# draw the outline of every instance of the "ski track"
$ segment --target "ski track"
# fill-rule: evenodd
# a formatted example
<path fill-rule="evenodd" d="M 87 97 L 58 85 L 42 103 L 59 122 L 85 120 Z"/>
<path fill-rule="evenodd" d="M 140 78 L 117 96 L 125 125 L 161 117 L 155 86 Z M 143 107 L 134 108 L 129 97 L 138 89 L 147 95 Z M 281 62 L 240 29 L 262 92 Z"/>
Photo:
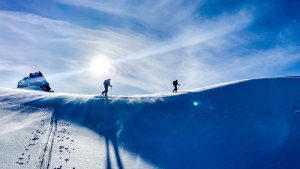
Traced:
<path fill-rule="evenodd" d="M 21 154 L 17 159 L 16 164 L 18 164 L 24 168 L 30 163 L 32 163 L 32 160 L 34 160 L 34 158 L 32 158 L 34 155 L 34 150 L 36 146 L 40 144 L 42 148 L 43 142 L 41 142 L 43 135 L 45 141 L 45 134 L 49 131 L 49 127 L 47 128 L 46 128 L 48 121 L 49 123 L 49 118 L 46 116 L 49 114 L 49 110 L 48 109 L 38 108 L 27 106 L 22 105 L 20 104 L 6 103 L 6 108 L 12 109 L 13 110 L 17 108 L 24 112 L 30 112 L 39 111 L 44 114 L 42 114 L 42 118 L 39 124 L 31 133 L 32 136 L 28 141 L 26 146 L 24 146 L 24 150 Z M 43 155 L 45 153 L 38 153 L 40 154 L 39 156 Z M 33 162 L 34 163 L 39 163 L 37 162 Z M 41 151 L 42 150 L 38 151 L 41 152 Z"/>
<path fill-rule="evenodd" d="M 52 153 L 52 149 L 54 144 L 54 140 L 57 130 L 57 119 L 56 115 L 54 111 L 52 111 L 50 119 L 47 116 L 49 112 L 50 114 L 50 110 L 41 108 L 37 108 L 23 105 L 10 103 L 0 105 L 13 110 L 14 109 L 19 108 L 23 111 L 40 111 L 44 114 L 42 116 L 44 117 L 39 124 L 36 129 L 31 132 L 32 137 L 29 139 L 26 146 L 24 146 L 24 150 L 21 154 L 17 159 L 16 164 L 17 164 L 26 168 L 26 164 L 31 163 L 32 159 L 32 155 L 34 147 L 38 145 L 40 145 L 38 156 L 38 158 L 35 165 L 37 169 L 49 169 Z M 43 135 L 44 137 L 42 141 L 42 139 Z"/>
<path fill-rule="evenodd" d="M 51 159 L 51 155 L 53 144 L 53 142 L 57 128 L 57 122 L 56 115 L 53 111 L 51 118 L 48 129 L 48 133 L 45 139 L 46 141 L 41 143 L 41 147 L 40 154 L 38 159 L 37 168 L 40 169 L 48 169 Z"/>
<path fill-rule="evenodd" d="M 36 111 L 40 111 L 43 113 L 42 116 L 43 117 L 39 123 L 36 128 L 29 133 L 33 136 L 25 143 L 24 150 L 17 158 L 16 164 L 23 168 L 27 168 L 27 163 L 33 163 L 36 169 L 46 169 L 53 168 L 53 165 L 57 165 L 60 167 L 54 167 L 54 169 L 60 169 L 68 163 L 70 163 L 71 157 L 72 152 L 75 150 L 74 143 L 75 142 L 69 130 L 71 126 L 70 122 L 62 119 L 58 119 L 56 112 L 52 110 L 21 105 L 22 104 L 5 103 L 1 103 L 2 108 L 4 106 L 10 109 L 20 109 L 23 111 L 27 111 L 31 112 Z M 53 153 L 59 155 L 57 159 L 53 159 L 58 163 L 50 165 L 51 163 L 53 157 Z M 37 158 L 33 158 L 34 150 L 39 145 Z M 75 169 L 74 165 L 71 169 Z M 51 113 L 51 115 L 48 114 Z M 37 161 L 31 161 L 36 160 Z"/>
<path fill-rule="evenodd" d="M 52 133 L 51 131 L 51 144 L 49 141 L 49 143 L 51 146 L 49 150 L 48 157 L 47 165 L 47 169 L 49 168 L 51 159 L 53 146 L 54 140 L 55 135 L 57 130 L 57 123 L 56 114 L 52 115 L 55 117 L 53 117 L 52 130 L 54 126 L 54 129 Z"/>

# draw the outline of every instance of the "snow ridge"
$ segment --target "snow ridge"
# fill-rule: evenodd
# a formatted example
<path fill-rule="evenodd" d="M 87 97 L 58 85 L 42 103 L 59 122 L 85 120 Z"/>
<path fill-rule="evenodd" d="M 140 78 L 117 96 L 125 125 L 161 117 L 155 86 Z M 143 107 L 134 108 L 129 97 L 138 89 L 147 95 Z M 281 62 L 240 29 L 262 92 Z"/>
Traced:
<path fill-rule="evenodd" d="M 220 169 L 227 169 L 236 168 L 243 169 L 300 168 L 299 160 L 300 156 L 300 132 L 300 77 L 283 77 L 280 78 L 256 79 L 218 85 L 173 95 L 167 94 L 146 96 L 101 98 L 95 96 L 47 93 L 8 89 L 0 89 L 0 129 L 8 130 L 0 136 L 0 163 L 3 168 L 52 168 L 83 168 L 87 169 L 102 168 L 144 168 L 148 169 L 153 168 L 178 169 L 185 168 Z M 31 162 L 38 159 L 37 165 L 32 167 Z M 20 126 L 9 130 L 6 126 Z M 38 126 L 39 124 L 48 125 L 47 127 Z M 47 112 L 45 117 L 42 112 Z M 39 142 L 41 147 L 36 147 Z M 10 163 L 17 160 L 18 163 Z"/>

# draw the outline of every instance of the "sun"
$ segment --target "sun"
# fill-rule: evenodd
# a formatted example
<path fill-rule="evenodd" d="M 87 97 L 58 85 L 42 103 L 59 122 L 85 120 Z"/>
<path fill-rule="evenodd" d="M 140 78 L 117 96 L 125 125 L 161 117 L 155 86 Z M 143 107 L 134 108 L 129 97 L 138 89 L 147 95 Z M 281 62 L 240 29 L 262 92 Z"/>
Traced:
<path fill-rule="evenodd" d="M 91 60 L 89 69 L 93 74 L 98 75 L 103 75 L 108 73 L 111 67 L 111 63 L 109 59 L 102 57 L 96 57 Z"/>

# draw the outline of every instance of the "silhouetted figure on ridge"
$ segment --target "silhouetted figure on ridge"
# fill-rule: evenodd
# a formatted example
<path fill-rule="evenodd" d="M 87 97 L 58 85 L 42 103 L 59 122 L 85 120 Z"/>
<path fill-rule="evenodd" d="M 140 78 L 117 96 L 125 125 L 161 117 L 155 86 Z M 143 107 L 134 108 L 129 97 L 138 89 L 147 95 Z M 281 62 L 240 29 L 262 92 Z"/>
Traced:
<path fill-rule="evenodd" d="M 181 86 L 180 85 L 176 79 L 174 82 L 173 80 L 173 84 L 174 88 L 173 93 L 177 93 L 177 86 Z"/>
<path fill-rule="evenodd" d="M 113 86 L 110 84 L 110 80 L 112 79 L 108 79 L 104 81 L 103 84 L 105 89 L 102 93 L 102 95 L 103 95 L 107 96 L 108 90 L 109 85 L 111 87 Z"/>

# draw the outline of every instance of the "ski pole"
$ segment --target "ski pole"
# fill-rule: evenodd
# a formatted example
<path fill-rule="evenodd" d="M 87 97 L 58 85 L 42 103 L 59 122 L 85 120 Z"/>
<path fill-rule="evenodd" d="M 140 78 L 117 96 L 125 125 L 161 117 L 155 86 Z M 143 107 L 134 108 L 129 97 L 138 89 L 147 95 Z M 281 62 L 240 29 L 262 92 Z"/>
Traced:
<path fill-rule="evenodd" d="M 111 88 L 111 98 L 112 96 L 112 86 Z"/>

